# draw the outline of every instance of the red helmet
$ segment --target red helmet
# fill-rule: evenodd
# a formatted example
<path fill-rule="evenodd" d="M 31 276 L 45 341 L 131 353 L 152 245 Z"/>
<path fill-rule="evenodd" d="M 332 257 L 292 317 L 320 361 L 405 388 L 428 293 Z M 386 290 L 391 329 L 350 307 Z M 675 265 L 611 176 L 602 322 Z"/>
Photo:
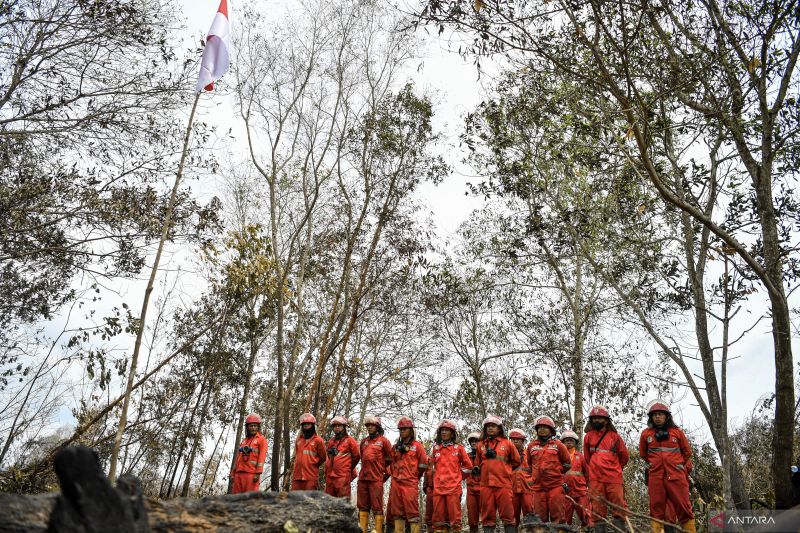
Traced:
<path fill-rule="evenodd" d="M 458 431 L 457 430 L 455 423 L 450 420 L 444 419 L 439 424 L 436 430 L 440 430 L 444 428 L 452 430 L 454 432 Z"/>
<path fill-rule="evenodd" d="M 554 422 L 551 417 L 545 416 L 540 416 L 535 419 L 534 424 L 534 429 L 541 425 L 549 427 L 555 432 L 555 426 Z"/>
<path fill-rule="evenodd" d="M 262 422 L 261 418 L 258 414 L 252 413 L 246 417 L 245 424 L 250 424 L 252 423 L 261 424 Z"/>
<path fill-rule="evenodd" d="M 588 417 L 601 417 L 610 418 L 609 411 L 601 405 L 594 405 L 590 411 Z"/>
<path fill-rule="evenodd" d="M 364 417 L 364 425 L 373 424 L 377 426 L 381 426 L 382 428 L 382 423 L 380 417 L 374 416 L 369 416 L 369 415 Z"/>
<path fill-rule="evenodd" d="M 651 401 L 648 405 L 648 415 L 659 411 L 664 412 L 668 414 L 672 414 L 671 413 L 668 403 L 659 399 Z"/>
<path fill-rule="evenodd" d="M 502 427 L 503 423 L 502 419 L 494 415 L 490 415 L 483 420 L 482 426 L 486 426 L 488 424 L 494 424 L 498 426 Z"/>
<path fill-rule="evenodd" d="M 479 441 L 481 438 L 481 434 L 478 432 L 472 432 L 467 435 L 467 442 L 474 439 Z"/>
<path fill-rule="evenodd" d="M 526 434 L 522 429 L 518 428 L 514 428 L 510 430 L 509 434 L 509 438 L 513 438 L 527 440 L 527 436 Z"/>
<path fill-rule="evenodd" d="M 330 424 L 331 426 L 336 425 L 340 425 L 347 426 L 348 424 L 348 419 L 343 416 L 336 416 L 331 420 Z"/>
<path fill-rule="evenodd" d="M 579 440 L 578 436 L 575 432 L 570 430 L 567 430 L 562 433 L 561 438 L 562 442 L 566 439 L 572 439 L 576 441 L 576 444 Z"/>
<path fill-rule="evenodd" d="M 316 425 L 317 421 L 315 417 L 311 414 L 310 413 L 306 413 L 301 416 L 299 420 L 299 424 L 301 425 L 305 423 L 311 423 Z"/>
<path fill-rule="evenodd" d="M 397 427 L 398 429 L 409 428 L 414 428 L 414 424 L 412 419 L 404 416 L 399 419 L 397 423 Z"/>

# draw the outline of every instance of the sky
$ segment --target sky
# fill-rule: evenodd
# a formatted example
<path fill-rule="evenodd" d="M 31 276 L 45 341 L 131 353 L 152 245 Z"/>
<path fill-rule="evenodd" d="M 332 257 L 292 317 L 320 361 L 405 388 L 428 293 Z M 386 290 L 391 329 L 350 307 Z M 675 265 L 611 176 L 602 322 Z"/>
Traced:
<path fill-rule="evenodd" d="M 479 81 L 475 66 L 446 49 L 446 43 L 430 38 L 419 53 L 425 59 L 408 72 L 409 77 L 414 80 L 417 86 L 434 95 L 435 107 L 435 127 L 444 133 L 447 140 L 444 148 L 447 153 L 458 154 L 458 137 L 464 114 L 480 103 L 486 79 Z M 734 425 L 750 413 L 759 398 L 773 390 L 774 384 L 774 366 L 772 362 L 772 344 L 769 320 L 762 320 L 750 335 L 736 347 L 733 354 L 742 356 L 729 364 L 729 415 Z M 472 211 L 482 205 L 482 200 L 465 195 L 468 170 L 460 165 L 456 155 L 450 162 L 456 165 L 456 172 L 440 185 L 424 184 L 418 192 L 418 198 L 429 210 L 438 235 L 443 240 L 451 239 L 458 227 Z M 237 143 L 243 143 L 241 121 L 236 120 L 233 97 L 224 93 L 224 78 L 223 93 L 203 94 L 200 117 L 205 121 L 225 129 L 232 128 L 233 137 L 223 149 L 237 151 Z M 195 46 L 199 37 L 206 35 L 220 0 L 176 0 L 183 9 L 186 28 L 184 32 L 188 46 Z M 707 437 L 704 420 L 688 394 L 676 406 L 684 426 Z M 742 325 L 747 318 L 746 314 L 765 308 L 766 296 L 762 294 L 751 303 L 751 307 L 742 314 Z M 229 0 L 232 23 L 235 33 L 237 1 Z M 277 10 L 283 4 L 282 0 L 263 3 Z M 219 182 L 212 176 L 206 186 L 213 190 Z M 135 300 L 136 287 L 132 287 L 127 296 Z M 698 364 L 695 372 L 702 374 Z"/>

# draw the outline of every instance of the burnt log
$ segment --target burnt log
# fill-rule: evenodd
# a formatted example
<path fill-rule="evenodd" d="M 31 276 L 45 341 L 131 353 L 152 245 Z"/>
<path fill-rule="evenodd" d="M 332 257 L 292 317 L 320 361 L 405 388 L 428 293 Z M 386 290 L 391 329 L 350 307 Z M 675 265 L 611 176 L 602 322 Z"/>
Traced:
<path fill-rule="evenodd" d="M 23 495 L 0 493 L 0 533 L 37 532 L 68 533 L 101 532 L 119 533 L 170 532 L 227 532 L 250 531 L 290 533 L 333 531 L 347 533 L 359 531 L 355 508 L 347 501 L 331 497 L 318 491 L 308 491 L 284 493 L 262 492 L 207 497 L 200 499 L 178 498 L 164 501 L 142 497 L 137 478 L 130 476 L 121 477 L 116 488 L 112 487 L 103 474 L 96 453 L 85 447 L 71 447 L 60 452 L 54 463 L 62 494 Z"/>

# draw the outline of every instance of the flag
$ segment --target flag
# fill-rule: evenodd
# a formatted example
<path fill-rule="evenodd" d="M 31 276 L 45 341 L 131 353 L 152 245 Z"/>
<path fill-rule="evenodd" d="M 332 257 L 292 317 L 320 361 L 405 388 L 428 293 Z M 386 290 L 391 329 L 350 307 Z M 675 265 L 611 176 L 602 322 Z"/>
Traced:
<path fill-rule="evenodd" d="M 218 11 L 213 21 L 207 37 L 201 62 L 200 72 L 196 88 L 196 93 L 204 90 L 211 91 L 214 87 L 214 83 L 228 71 L 230 62 L 229 54 L 231 37 L 227 0 L 221 0 Z"/>

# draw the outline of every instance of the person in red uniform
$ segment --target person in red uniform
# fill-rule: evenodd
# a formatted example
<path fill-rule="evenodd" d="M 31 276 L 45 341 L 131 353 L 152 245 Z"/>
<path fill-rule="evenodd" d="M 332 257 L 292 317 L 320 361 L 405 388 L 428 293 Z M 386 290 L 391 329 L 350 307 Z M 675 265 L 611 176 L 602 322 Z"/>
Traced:
<path fill-rule="evenodd" d="M 570 470 L 564 474 L 564 482 L 567 487 L 567 494 L 564 505 L 564 522 L 570 524 L 576 512 L 582 527 L 593 527 L 593 522 L 591 518 L 591 509 L 588 494 L 588 470 L 584 457 L 577 449 L 579 438 L 575 432 L 568 430 L 562 433 L 561 440 L 568 449 L 570 456 Z"/>
<path fill-rule="evenodd" d="M 434 497 L 432 449 L 431 452 L 428 456 L 428 467 L 424 473 L 423 484 L 423 491 L 425 495 L 425 517 L 426 531 L 433 531 L 433 505 Z"/>
<path fill-rule="evenodd" d="M 483 422 L 483 429 L 480 442 L 477 447 L 475 465 L 473 472 L 481 478 L 481 519 L 484 529 L 494 530 L 498 512 L 506 533 L 516 533 L 512 493 L 512 470 L 521 464 L 521 458 L 517 449 L 505 436 L 501 418 L 494 416 L 489 416 Z"/>
<path fill-rule="evenodd" d="M 433 465 L 433 531 L 460 531 L 461 525 L 461 505 L 462 479 L 472 471 L 472 463 L 465 448 L 457 442 L 457 433 L 455 423 L 449 420 L 442 420 L 438 426 L 436 440 L 431 452 Z"/>
<path fill-rule="evenodd" d="M 291 490 L 318 490 L 319 474 L 319 468 L 326 462 L 326 450 L 324 441 L 316 432 L 316 419 L 311 413 L 305 413 L 300 418 L 299 422 L 301 430 L 296 439 L 295 454 L 295 460 L 292 477 Z"/>
<path fill-rule="evenodd" d="M 534 421 L 534 426 L 537 436 L 527 447 L 527 459 L 530 466 L 534 490 L 535 512 L 543 522 L 564 523 L 564 496 L 566 488 L 563 481 L 563 474 L 570 469 L 570 459 L 569 452 L 564 444 L 556 438 L 555 423 L 550 417 L 540 416 Z"/>
<path fill-rule="evenodd" d="M 589 494 L 596 533 L 606 533 L 606 518 L 610 506 L 613 518 L 612 524 L 616 529 L 626 530 L 625 519 L 627 508 L 624 493 L 623 469 L 629 459 L 627 446 L 615 429 L 608 411 L 602 405 L 596 405 L 589 411 L 589 417 L 585 430 L 583 449 L 588 468 L 589 478 Z"/>
<path fill-rule="evenodd" d="M 421 529 L 419 510 L 419 480 L 427 469 L 428 463 L 427 456 L 423 444 L 416 439 L 413 420 L 407 417 L 401 417 L 398 422 L 399 437 L 392 449 L 391 481 L 388 507 L 391 506 L 394 523 L 394 530 L 398 533 L 403 533 L 408 521 L 411 533 L 419 533 Z"/>
<path fill-rule="evenodd" d="M 648 405 L 648 426 L 641 434 L 639 445 L 639 454 L 648 464 L 648 488 L 650 516 L 661 521 L 668 521 L 668 504 L 670 504 L 683 530 L 696 532 L 695 520 L 689 495 L 689 475 L 692 469 L 692 451 L 687 438 L 683 431 L 675 425 L 669 407 L 665 401 L 655 400 Z M 651 524 L 654 533 L 663 533 L 663 523 L 653 520 Z"/>
<path fill-rule="evenodd" d="M 466 477 L 467 492 L 466 505 L 467 509 L 468 525 L 470 533 L 476 533 L 479 531 L 480 517 L 480 477 L 471 473 Z M 478 432 L 472 432 L 466 437 L 470 448 L 468 452 L 469 459 L 474 462 L 477 450 L 476 449 L 477 444 L 480 440 L 481 434 Z"/>
<path fill-rule="evenodd" d="M 521 464 L 513 470 L 512 479 L 512 500 L 514 511 L 515 522 L 518 527 L 521 523 L 522 517 L 526 515 L 534 512 L 534 494 L 531 475 L 531 469 L 528 463 L 525 451 L 525 446 L 527 439 L 527 435 L 521 428 L 514 428 L 509 431 L 509 438 L 520 453 L 521 460 Z"/>
<path fill-rule="evenodd" d="M 246 435 L 239 446 L 235 466 L 231 474 L 233 478 L 233 485 L 232 490 L 234 494 L 258 490 L 261 475 L 265 464 L 268 444 L 266 439 L 260 432 L 261 417 L 256 414 L 251 414 L 246 417 L 245 424 Z"/>
<path fill-rule="evenodd" d="M 332 419 L 330 425 L 334 436 L 326 442 L 327 455 L 325 492 L 331 496 L 350 499 L 351 493 L 351 482 L 354 478 L 352 473 L 360 458 L 360 453 L 358 445 L 354 438 L 348 435 L 346 429 L 349 420 L 342 416 L 337 416 Z"/>
<path fill-rule="evenodd" d="M 379 417 L 373 416 L 366 416 L 364 422 L 368 435 L 360 442 L 361 462 L 361 469 L 358 476 L 357 493 L 357 506 L 359 510 L 359 523 L 363 533 L 368 533 L 370 510 L 373 513 L 376 531 L 383 531 L 383 523 L 384 519 L 383 508 L 384 484 L 389 475 L 387 469 L 392 461 L 392 446 L 389 440 L 383 436 L 384 431 Z"/>

